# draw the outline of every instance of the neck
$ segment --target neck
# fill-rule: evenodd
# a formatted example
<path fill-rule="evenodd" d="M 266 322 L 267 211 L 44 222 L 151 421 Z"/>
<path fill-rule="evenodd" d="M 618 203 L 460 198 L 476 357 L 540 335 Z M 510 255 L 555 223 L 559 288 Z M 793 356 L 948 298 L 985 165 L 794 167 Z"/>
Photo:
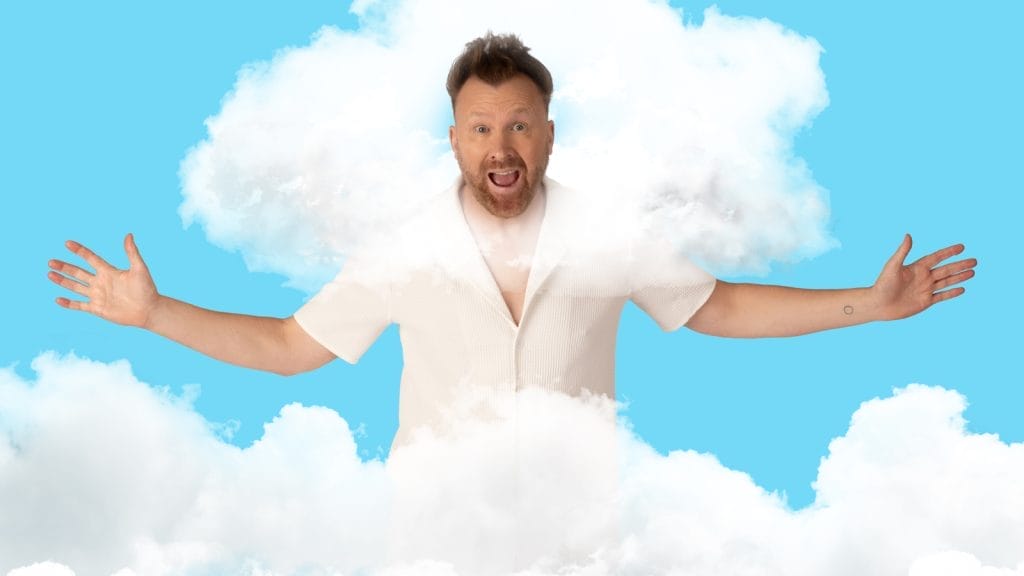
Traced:
<path fill-rule="evenodd" d="M 546 191 L 542 185 L 524 212 L 516 217 L 504 218 L 493 215 L 482 206 L 464 184 L 460 190 L 460 202 L 467 222 L 480 248 L 485 254 L 497 252 L 510 256 L 514 255 L 525 256 L 528 260 L 534 249 L 546 207 Z"/>

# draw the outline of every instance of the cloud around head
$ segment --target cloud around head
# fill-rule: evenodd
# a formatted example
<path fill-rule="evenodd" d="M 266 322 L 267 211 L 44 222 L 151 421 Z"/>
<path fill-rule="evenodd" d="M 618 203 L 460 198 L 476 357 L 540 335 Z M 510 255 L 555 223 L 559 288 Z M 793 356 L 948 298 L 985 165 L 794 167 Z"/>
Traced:
<path fill-rule="evenodd" d="M 519 426 L 499 418 L 459 419 L 447 433 L 425 434 L 384 461 L 359 459 L 349 424 L 332 409 L 287 405 L 252 446 L 243 449 L 225 443 L 185 399 L 138 381 L 125 361 L 107 364 L 49 353 L 34 360 L 35 380 L 25 380 L 7 368 L 0 375 L 0 573 L 21 576 L 45 574 L 315 574 L 483 574 L 584 575 L 654 573 L 748 574 L 955 574 L 961 576 L 1010 576 L 1024 574 L 1024 509 L 1020 487 L 1024 474 L 1024 445 L 967 430 L 962 416 L 966 400 L 954 391 L 914 384 L 859 407 L 846 434 L 834 440 L 820 466 L 814 505 L 793 511 L 781 495 L 766 491 L 744 472 L 726 468 L 712 455 L 685 450 L 661 455 L 632 433 L 623 412 L 605 398 L 576 399 L 539 390 L 522 395 L 514 406 Z"/>
<path fill-rule="evenodd" d="M 218 114 L 207 119 L 208 137 L 190 150 L 181 166 L 183 221 L 201 223 L 212 243 L 241 252 L 252 269 L 282 273 L 294 285 L 313 291 L 360 245 L 415 209 L 430 194 L 451 184 L 458 172 L 445 135 L 452 114 L 444 85 L 448 67 L 465 42 L 488 30 L 517 33 L 552 71 L 556 84 L 551 112 L 556 124 L 556 146 L 548 174 L 608 207 L 610 224 L 659 232 L 692 256 L 719 271 L 764 271 L 771 262 L 811 257 L 834 244 L 827 231 L 827 195 L 794 151 L 794 138 L 828 103 L 817 43 L 769 21 L 726 16 L 710 8 L 698 24 L 661 2 L 626 0 L 601 4 L 529 0 L 512 14 L 491 2 L 405 0 L 354 4 L 362 22 L 357 30 L 321 29 L 308 46 L 282 50 L 273 60 L 244 66 Z M 574 21 L 571 35 L 558 23 Z M 530 17 L 534 7 L 547 17 Z"/>

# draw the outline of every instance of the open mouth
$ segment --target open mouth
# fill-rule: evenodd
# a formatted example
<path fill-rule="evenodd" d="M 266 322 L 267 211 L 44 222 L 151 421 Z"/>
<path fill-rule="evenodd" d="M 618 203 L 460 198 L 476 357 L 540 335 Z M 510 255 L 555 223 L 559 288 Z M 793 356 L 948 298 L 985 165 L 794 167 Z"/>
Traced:
<path fill-rule="evenodd" d="M 516 184 L 520 177 L 520 171 L 517 169 L 508 169 L 510 170 L 494 171 L 488 172 L 488 177 L 492 184 L 501 188 L 507 188 Z"/>

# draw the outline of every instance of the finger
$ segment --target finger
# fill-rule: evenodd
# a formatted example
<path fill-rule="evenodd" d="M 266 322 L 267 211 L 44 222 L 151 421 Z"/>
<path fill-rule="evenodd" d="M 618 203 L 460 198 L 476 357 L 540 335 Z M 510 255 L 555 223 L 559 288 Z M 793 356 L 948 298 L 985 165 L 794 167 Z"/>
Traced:
<path fill-rule="evenodd" d="M 966 270 L 962 272 L 948 276 L 947 277 L 937 281 L 933 285 L 933 292 L 941 289 L 967 280 L 973 277 L 975 274 L 974 270 Z"/>
<path fill-rule="evenodd" d="M 129 259 L 130 267 L 134 268 L 137 267 L 145 268 L 145 264 L 143 260 L 136 244 L 135 243 L 133 234 L 130 233 L 125 236 L 124 247 L 126 253 Z"/>
<path fill-rule="evenodd" d="M 921 258 L 915 263 L 928 268 L 932 268 L 940 262 L 963 252 L 964 248 L 964 244 L 957 244 L 942 249 L 925 256 Z"/>
<path fill-rule="evenodd" d="M 69 263 L 58 260 L 50 260 L 48 264 L 50 268 L 65 275 L 70 276 L 83 283 L 88 284 L 94 278 L 93 274 L 79 267 Z"/>
<path fill-rule="evenodd" d="M 65 308 L 80 311 L 88 311 L 86 307 L 86 303 L 79 301 L 73 300 L 63 297 L 59 297 L 54 301 L 59 305 Z"/>
<path fill-rule="evenodd" d="M 905 234 L 904 238 L 897 250 L 890 258 L 886 265 L 887 267 L 896 266 L 902 266 L 912 247 L 912 239 L 909 234 Z"/>
<path fill-rule="evenodd" d="M 48 279 L 60 286 L 81 295 L 87 295 L 87 293 L 89 286 L 73 280 L 58 273 L 52 271 L 47 274 Z"/>
<path fill-rule="evenodd" d="M 933 304 L 960 296 L 965 292 L 965 288 L 961 287 L 951 289 L 934 293 L 931 302 Z"/>
<path fill-rule="evenodd" d="M 85 246 L 75 241 L 68 240 L 65 244 L 70 251 L 83 259 L 91 266 L 98 271 L 102 268 L 113 268 L 112 266 Z"/>
<path fill-rule="evenodd" d="M 977 260 L 972 258 L 947 264 L 943 266 L 932 269 L 932 277 L 936 280 L 940 280 L 948 276 L 954 275 L 966 270 L 973 269 L 977 264 Z"/>

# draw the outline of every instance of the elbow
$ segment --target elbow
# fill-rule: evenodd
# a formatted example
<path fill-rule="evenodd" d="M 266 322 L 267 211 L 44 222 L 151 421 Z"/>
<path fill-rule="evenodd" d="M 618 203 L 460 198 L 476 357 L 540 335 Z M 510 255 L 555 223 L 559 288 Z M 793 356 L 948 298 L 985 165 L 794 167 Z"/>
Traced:
<path fill-rule="evenodd" d="M 280 320 L 280 331 L 272 352 L 274 359 L 274 365 L 269 371 L 281 376 L 289 377 L 312 371 L 328 363 L 335 358 L 334 354 L 311 337 L 300 327 L 293 317 Z"/>
<path fill-rule="evenodd" d="M 315 354 L 308 357 L 299 357 L 291 356 L 286 360 L 280 361 L 268 369 L 268 371 L 282 377 L 290 377 L 311 372 L 319 368 L 328 363 L 336 357 L 327 353 L 325 354 Z"/>
<path fill-rule="evenodd" d="M 298 369 L 294 367 L 282 367 L 278 368 L 275 368 L 268 370 L 272 373 L 278 376 L 286 377 L 290 377 L 298 375 L 303 373 L 307 371 Z"/>
<path fill-rule="evenodd" d="M 307 365 L 302 365 L 298 363 L 289 363 L 272 367 L 268 371 L 279 376 L 286 377 L 291 377 L 310 372 L 319 367 L 319 365 L 315 366 Z"/>

